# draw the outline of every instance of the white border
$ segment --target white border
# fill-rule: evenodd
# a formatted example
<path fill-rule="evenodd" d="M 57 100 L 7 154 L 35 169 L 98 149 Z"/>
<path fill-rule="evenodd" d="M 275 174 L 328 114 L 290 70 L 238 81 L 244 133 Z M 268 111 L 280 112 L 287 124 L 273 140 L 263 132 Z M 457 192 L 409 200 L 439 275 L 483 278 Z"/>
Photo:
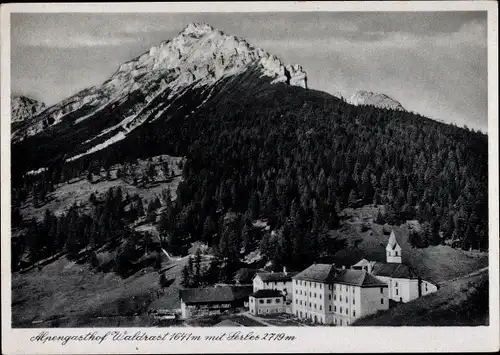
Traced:
<path fill-rule="evenodd" d="M 55 4 L 8 4 L 1 7 L 1 138 L 1 188 L 2 324 L 2 353 L 11 354 L 38 353 L 42 354 L 71 353 L 194 353 L 281 352 L 448 352 L 499 351 L 499 289 L 498 180 L 498 11 L 495 1 L 417 1 L 413 2 L 297 2 L 183 3 L 147 3 Z M 298 340 L 293 342 L 238 341 L 228 342 L 140 342 L 136 343 L 104 342 L 100 345 L 88 342 L 82 343 L 73 342 L 63 346 L 53 343 L 33 343 L 28 340 L 43 329 L 20 330 L 11 328 L 10 213 L 10 13 L 17 12 L 118 12 L 122 13 L 169 12 L 297 12 L 301 11 L 386 11 L 488 11 L 488 93 L 489 176 L 490 314 L 490 325 L 481 327 L 375 327 L 351 328 L 347 327 L 307 328 L 243 328 L 245 333 L 252 331 L 256 334 L 274 331 L 296 336 Z M 182 331 L 199 335 L 219 334 L 224 331 L 234 332 L 235 328 L 228 329 L 222 328 L 126 328 L 113 329 L 99 328 L 81 329 L 47 329 L 59 335 L 80 334 L 90 330 L 104 333 L 108 330 L 162 332 Z"/>

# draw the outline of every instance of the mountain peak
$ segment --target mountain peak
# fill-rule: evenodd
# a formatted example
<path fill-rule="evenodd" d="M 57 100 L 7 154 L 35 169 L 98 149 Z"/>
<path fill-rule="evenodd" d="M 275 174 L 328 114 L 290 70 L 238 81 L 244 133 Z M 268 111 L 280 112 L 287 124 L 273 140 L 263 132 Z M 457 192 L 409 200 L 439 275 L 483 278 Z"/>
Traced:
<path fill-rule="evenodd" d="M 214 27 L 206 23 L 198 22 L 194 22 L 189 24 L 185 27 L 181 33 L 186 35 L 190 35 L 201 36 L 211 32 L 215 31 Z"/>
<path fill-rule="evenodd" d="M 95 113 L 127 98 L 130 93 L 135 93 L 146 97 L 144 101 L 137 105 L 136 110 L 147 106 L 154 98 L 163 93 L 168 92 L 167 99 L 175 97 L 188 87 L 196 88 L 213 86 L 222 79 L 243 73 L 249 69 L 255 70 L 255 75 L 266 78 L 272 83 L 282 83 L 307 88 L 307 76 L 301 65 L 285 65 L 278 57 L 250 44 L 244 39 L 226 34 L 206 23 L 194 22 L 187 25 L 177 36 L 153 46 L 147 51 L 135 58 L 120 65 L 117 71 L 107 80 L 100 85 L 85 89 L 48 109 L 28 130 L 27 135 L 37 134 L 47 127 L 61 123 L 69 113 L 80 109 L 87 114 L 76 119 L 77 124 Z M 23 137 L 23 132 L 13 132 L 14 137 Z M 131 111 L 129 115 L 137 114 Z M 77 115 L 72 113 L 73 118 Z"/>
<path fill-rule="evenodd" d="M 41 111 L 46 107 L 44 103 L 28 97 L 26 96 L 19 95 L 11 97 L 11 122 L 18 122 L 26 120 L 35 115 Z"/>
<path fill-rule="evenodd" d="M 385 94 L 381 93 L 375 93 L 370 91 L 360 90 L 353 94 L 348 101 L 352 104 L 357 106 L 360 105 L 367 105 L 374 106 L 379 108 L 399 110 L 405 110 L 401 103 Z"/>

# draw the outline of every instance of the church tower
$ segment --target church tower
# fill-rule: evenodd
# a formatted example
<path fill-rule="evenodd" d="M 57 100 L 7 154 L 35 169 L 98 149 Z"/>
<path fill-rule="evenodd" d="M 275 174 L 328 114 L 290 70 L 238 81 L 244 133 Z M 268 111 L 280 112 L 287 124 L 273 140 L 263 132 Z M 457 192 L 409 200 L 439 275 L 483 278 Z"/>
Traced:
<path fill-rule="evenodd" d="M 395 233 L 393 228 L 390 234 L 389 240 L 387 245 L 386 248 L 386 262 L 389 263 L 402 263 L 401 248 L 401 247 L 397 241 Z"/>

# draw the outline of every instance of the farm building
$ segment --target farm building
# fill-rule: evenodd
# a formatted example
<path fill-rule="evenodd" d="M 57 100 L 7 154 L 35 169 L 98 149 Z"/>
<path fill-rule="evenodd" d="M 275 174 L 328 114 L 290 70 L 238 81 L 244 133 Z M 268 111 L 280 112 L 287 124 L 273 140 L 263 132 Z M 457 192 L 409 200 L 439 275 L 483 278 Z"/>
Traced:
<path fill-rule="evenodd" d="M 218 287 L 183 289 L 179 290 L 179 295 L 181 303 L 181 314 L 183 319 L 200 316 L 219 314 L 235 309 L 244 307 L 248 300 L 249 295 L 252 293 L 252 286 L 220 286 Z"/>

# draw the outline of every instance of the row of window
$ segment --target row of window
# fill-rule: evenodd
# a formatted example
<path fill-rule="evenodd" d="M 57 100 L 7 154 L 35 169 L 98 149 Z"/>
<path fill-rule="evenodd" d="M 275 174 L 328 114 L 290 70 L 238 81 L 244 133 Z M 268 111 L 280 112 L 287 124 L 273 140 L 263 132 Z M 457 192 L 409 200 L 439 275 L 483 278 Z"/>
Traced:
<path fill-rule="evenodd" d="M 318 288 L 322 289 L 322 284 L 320 283 L 311 282 L 299 280 L 295 280 L 295 285 L 307 286 L 316 288 L 318 284 Z M 336 284 L 329 284 L 328 287 L 331 290 L 337 290 L 341 292 L 342 290 L 342 285 Z M 348 292 L 348 286 L 346 285 L 344 285 L 344 291 Z M 354 294 L 355 292 L 355 288 L 353 286 L 352 290 Z"/>
<path fill-rule="evenodd" d="M 339 308 L 339 312 L 338 313 L 343 313 L 343 307 L 340 306 Z M 356 316 L 356 312 L 353 308 L 352 316 L 354 317 Z M 349 311 L 347 307 L 344 310 L 345 310 L 345 314 L 348 315 L 348 311 Z M 337 306 L 334 306 L 334 312 L 337 313 L 337 308 Z M 330 309 L 331 311 L 331 307 L 330 305 Z"/>
<path fill-rule="evenodd" d="M 349 298 L 346 296 L 344 297 L 345 303 L 348 303 L 349 302 Z M 342 302 L 343 300 L 343 299 L 342 295 L 339 295 L 339 301 Z M 337 299 L 336 294 L 334 294 L 334 301 L 338 300 Z M 352 304 L 355 304 L 355 298 L 352 298 Z"/>
<path fill-rule="evenodd" d="M 311 282 L 299 280 L 295 280 L 295 285 L 307 286 L 316 288 L 317 286 L 320 289 L 322 289 L 322 283 Z"/>
<path fill-rule="evenodd" d="M 320 294 L 309 292 L 309 297 L 313 297 L 315 298 L 319 297 L 319 299 L 322 299 L 322 295 L 320 292 Z M 296 290 L 296 292 L 294 293 L 302 295 L 307 295 L 307 292 L 305 291 L 300 290 Z M 330 298 L 331 300 L 331 296 L 330 294 Z"/>
<path fill-rule="evenodd" d="M 280 304 L 281 303 L 281 299 L 280 298 L 276 298 L 275 301 L 276 304 Z M 272 299 L 266 299 L 266 304 L 272 304 Z M 259 303 L 262 304 L 264 304 L 264 299 L 259 299 Z"/>
<path fill-rule="evenodd" d="M 307 306 L 307 302 L 300 300 L 300 301 L 296 299 L 295 298 L 295 303 L 298 304 L 302 305 Z M 314 308 L 314 309 L 318 309 L 316 308 L 318 307 L 314 302 L 313 307 L 311 302 L 309 302 L 309 308 L 315 307 Z M 322 310 L 322 305 L 319 305 L 319 310 Z"/>

